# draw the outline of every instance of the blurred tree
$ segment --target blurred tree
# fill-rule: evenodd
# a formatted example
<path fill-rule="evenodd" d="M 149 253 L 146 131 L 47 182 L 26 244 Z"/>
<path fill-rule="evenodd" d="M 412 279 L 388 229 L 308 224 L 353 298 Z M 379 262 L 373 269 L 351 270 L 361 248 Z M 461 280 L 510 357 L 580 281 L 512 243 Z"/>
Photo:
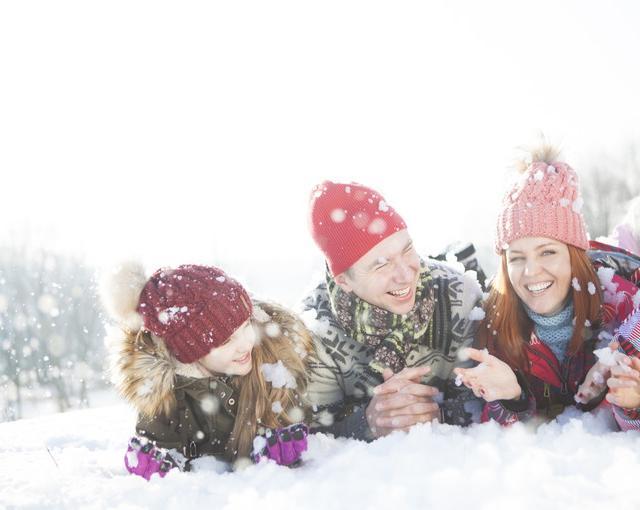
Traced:
<path fill-rule="evenodd" d="M 591 238 L 608 235 L 625 214 L 629 201 L 640 194 L 640 151 L 637 144 L 630 144 L 627 149 L 619 158 L 604 155 L 596 159 L 595 163 L 581 172 L 581 184 L 584 201 L 584 215 L 588 225 Z"/>
<path fill-rule="evenodd" d="M 104 329 L 100 316 L 93 279 L 93 271 L 76 258 L 46 251 L 42 248 L 33 249 L 26 242 L 9 244 L 0 250 L 0 399 L 3 410 L 1 419 L 8 420 L 21 418 L 26 400 L 55 399 L 59 411 L 88 404 L 90 390 L 106 385 L 102 378 L 104 357 Z"/>

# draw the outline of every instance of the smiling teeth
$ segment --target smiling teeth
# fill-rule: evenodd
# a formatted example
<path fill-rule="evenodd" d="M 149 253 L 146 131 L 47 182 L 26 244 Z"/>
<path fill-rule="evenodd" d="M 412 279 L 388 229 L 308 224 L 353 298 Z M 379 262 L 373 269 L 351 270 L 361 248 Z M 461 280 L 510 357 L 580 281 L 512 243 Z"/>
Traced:
<path fill-rule="evenodd" d="M 407 295 L 410 291 L 410 287 L 407 287 L 407 288 L 396 291 L 394 291 L 388 292 L 394 296 L 399 297 L 403 297 Z"/>
<path fill-rule="evenodd" d="M 539 292 L 546 289 L 551 286 L 552 282 L 544 282 L 535 284 L 529 285 L 527 285 L 527 289 L 532 292 Z"/>

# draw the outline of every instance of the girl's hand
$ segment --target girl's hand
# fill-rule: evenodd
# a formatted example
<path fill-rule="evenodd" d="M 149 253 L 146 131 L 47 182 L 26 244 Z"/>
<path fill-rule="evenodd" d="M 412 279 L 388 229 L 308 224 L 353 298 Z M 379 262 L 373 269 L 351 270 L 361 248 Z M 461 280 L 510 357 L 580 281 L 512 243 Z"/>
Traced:
<path fill-rule="evenodd" d="M 505 363 L 496 357 L 489 354 L 487 350 L 480 350 L 472 348 L 467 348 L 465 353 L 473 360 L 480 362 L 478 366 L 469 369 L 459 368 L 453 369 L 460 381 L 473 391 L 476 396 L 483 398 L 486 402 L 491 402 L 495 400 L 510 400 L 520 398 L 522 390 L 512 369 Z"/>
<path fill-rule="evenodd" d="M 254 449 L 251 455 L 252 460 L 257 464 L 263 458 L 274 460 L 277 464 L 287 466 L 294 466 L 300 463 L 302 453 L 307 450 L 307 445 L 308 427 L 302 423 L 298 423 L 287 427 L 274 429 L 267 429 L 263 436 L 257 436 L 254 440 Z"/>
<path fill-rule="evenodd" d="M 139 438 L 134 436 L 130 439 L 127 451 L 125 455 L 125 466 L 128 472 L 150 480 L 152 476 L 157 474 L 161 478 L 165 476 L 167 472 L 174 467 L 174 463 L 165 451 L 157 448 L 150 442 L 144 438 Z"/>
<path fill-rule="evenodd" d="M 624 356 L 619 365 L 611 368 L 611 377 L 606 381 L 610 390 L 606 397 L 609 402 L 620 407 L 630 409 L 635 409 L 640 408 L 640 359 Z"/>

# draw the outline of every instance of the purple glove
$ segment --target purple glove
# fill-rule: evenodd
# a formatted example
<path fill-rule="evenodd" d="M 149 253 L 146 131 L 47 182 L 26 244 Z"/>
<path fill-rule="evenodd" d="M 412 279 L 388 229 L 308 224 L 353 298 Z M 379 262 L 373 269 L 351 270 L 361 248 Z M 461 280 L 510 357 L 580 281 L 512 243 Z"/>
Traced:
<path fill-rule="evenodd" d="M 166 474 L 174 465 L 169 456 L 161 450 L 156 448 L 152 443 L 145 439 L 140 439 L 136 437 L 132 437 L 129 442 L 128 448 L 124 458 L 126 468 L 128 472 L 142 477 L 149 481 L 153 474 L 157 473 L 160 477 L 164 477 Z"/>
<path fill-rule="evenodd" d="M 302 423 L 298 423 L 284 428 L 272 429 L 268 429 L 263 436 L 257 436 L 254 442 L 254 450 L 251 456 L 252 460 L 257 463 L 263 458 L 267 458 L 273 460 L 279 465 L 292 466 L 300 463 L 301 453 L 307 450 L 307 443 L 308 427 Z"/>

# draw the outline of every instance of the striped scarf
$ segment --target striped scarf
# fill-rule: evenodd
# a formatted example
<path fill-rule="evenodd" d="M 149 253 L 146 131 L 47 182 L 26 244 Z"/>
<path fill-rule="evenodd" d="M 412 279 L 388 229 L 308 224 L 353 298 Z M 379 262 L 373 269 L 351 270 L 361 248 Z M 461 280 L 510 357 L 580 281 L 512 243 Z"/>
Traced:
<path fill-rule="evenodd" d="M 425 263 L 421 261 L 420 275 L 417 286 L 415 304 L 411 311 L 405 315 L 399 315 L 371 304 L 361 299 L 354 294 L 345 292 L 335 281 L 328 271 L 326 278 L 330 302 L 334 315 L 347 334 L 356 341 L 374 348 L 374 353 L 368 369 L 380 379 L 384 368 L 390 368 L 396 373 L 406 367 L 406 357 L 411 347 L 420 343 L 428 345 L 433 334 L 433 321 L 431 321 L 434 309 L 434 292 L 431 275 Z"/>

